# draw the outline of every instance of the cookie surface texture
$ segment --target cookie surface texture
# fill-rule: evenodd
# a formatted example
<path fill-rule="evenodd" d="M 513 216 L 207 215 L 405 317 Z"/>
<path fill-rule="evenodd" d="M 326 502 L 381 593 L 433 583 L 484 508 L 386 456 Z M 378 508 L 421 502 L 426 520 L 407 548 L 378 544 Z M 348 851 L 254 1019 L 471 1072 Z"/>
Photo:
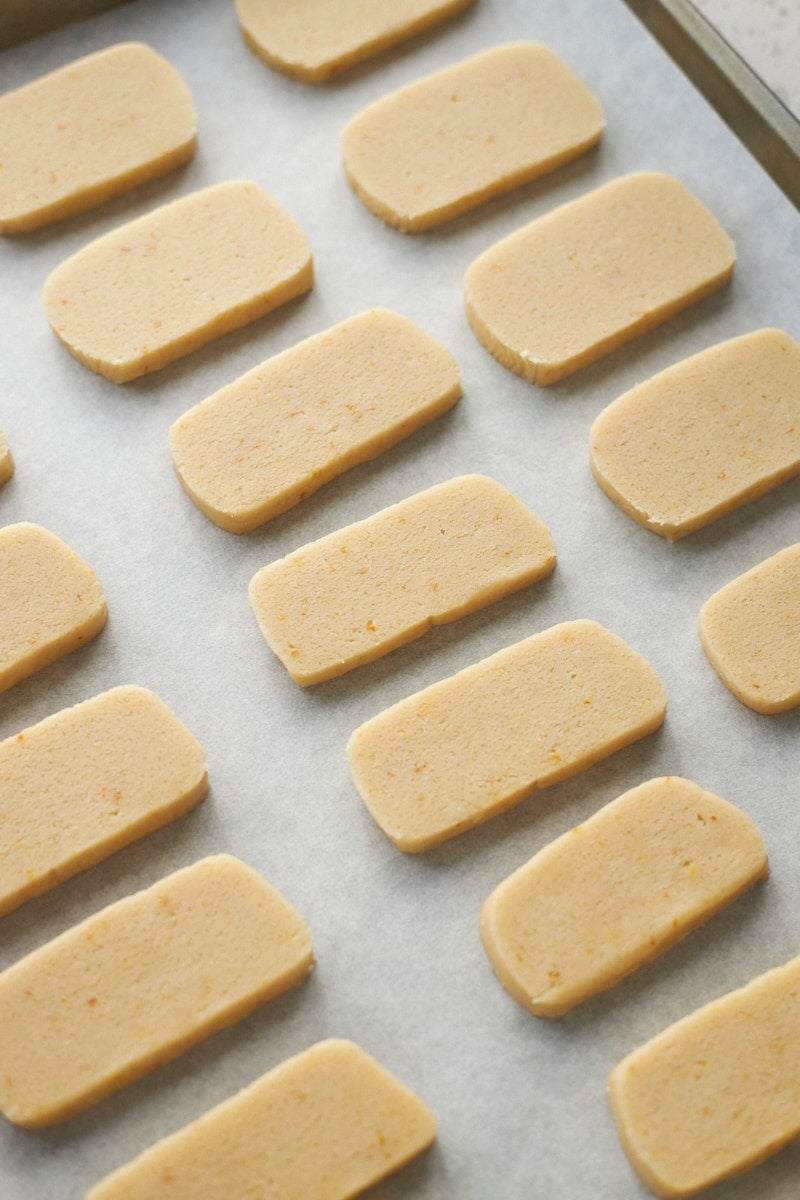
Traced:
<path fill-rule="evenodd" d="M 7 438 L 3 431 L 0 428 L 0 486 L 11 478 L 14 472 L 14 463 L 8 443 Z"/>
<path fill-rule="evenodd" d="M 270 359 L 188 411 L 171 427 L 170 440 L 173 463 L 185 491 L 206 516 L 231 532 L 247 532 L 298 503 L 344 471 L 379 454 L 452 407 L 461 395 L 460 374 L 454 358 L 440 345 L 406 318 L 382 308 L 359 314 Z"/>
<path fill-rule="evenodd" d="M 250 1195 L 289 1200 L 347 1200 L 406 1164 L 429 1146 L 437 1133 L 433 1115 L 419 1098 L 352 1042 L 333 1039 L 318 1043 L 272 1070 L 245 1090 L 155 1146 L 93 1188 L 86 1200 L 148 1200 L 161 1193 L 164 1179 L 169 1178 L 169 1196 L 177 1200 L 229 1200 Z"/>
<path fill-rule="evenodd" d="M 704 526 L 750 500 L 757 498 L 800 472 L 800 344 L 778 329 L 764 329 L 717 345 L 671 367 L 629 391 L 606 408 L 594 422 L 590 436 L 592 471 L 601 488 L 623 511 L 650 530 L 672 541 Z"/>
<path fill-rule="evenodd" d="M 191 809 L 207 794 L 208 782 L 203 752 L 196 740 L 154 693 L 135 686 L 120 686 L 56 714 L 0 743 L 0 863 L 0 916 Z"/>
<path fill-rule="evenodd" d="M 221 854 L 174 873 L 148 889 L 113 904 L 32 953 L 0 975 L 0 1111 L 14 1123 L 33 1128 L 63 1120 L 183 1052 L 199 1040 L 245 1016 L 257 1006 L 302 981 L 312 966 L 310 935 L 304 922 L 278 892 L 236 858 Z"/>
<path fill-rule="evenodd" d="M 334 6 L 327 0 L 255 0 L 236 0 L 237 12 L 245 43 L 271 67 L 308 82 L 321 83 L 355 64 L 446 20 L 469 7 L 475 0 L 394 0 L 390 5 L 383 0 L 338 0 Z"/>
<path fill-rule="evenodd" d="M 766 849 L 755 825 L 741 810 L 686 779 L 665 776 L 628 791 L 583 823 L 547 846 L 497 887 L 482 908 L 480 929 L 484 947 L 497 976 L 514 998 L 538 1017 L 556 1017 L 612 985 L 645 962 L 657 956 L 768 874 Z"/>
<path fill-rule="evenodd" d="M 101 585 L 91 568 L 79 555 L 48 530 L 30 522 L 0 528 L 0 692 L 88 642 L 100 632 L 107 620 L 107 608 Z"/>
<path fill-rule="evenodd" d="M 587 88 L 549 48 L 535 43 L 519 43 L 494 48 L 405 87 L 370 105 L 349 122 L 342 134 L 343 159 L 348 182 L 367 208 L 386 222 L 410 233 L 438 225 L 501 193 L 529 181 L 580 154 L 601 139 L 604 122 L 601 106 Z"/>
<path fill-rule="evenodd" d="M 93 53 L 0 97 L 0 233 L 23 233 L 83 211 L 140 184 L 155 178 L 190 160 L 196 143 L 196 117 L 191 95 L 175 67 L 149 47 L 139 43 L 122 43 Z"/>
<path fill-rule="evenodd" d="M 722 681 L 740 701 L 755 711 L 766 714 L 784 711 L 800 704 L 800 623 L 798 619 L 798 600 L 800 596 L 800 544 L 794 544 L 759 564 L 715 593 L 701 608 L 699 620 L 700 639 L 709 660 Z"/>
<path fill-rule="evenodd" d="M 314 281 L 309 241 L 292 219 L 257 184 L 235 181 L 212 186 L 162 207 L 95 240 L 56 268 L 44 286 L 45 312 L 57 337 L 81 363 L 114 382 L 125 382 L 161 368 L 219 336 L 250 323 L 280 305 L 309 290 Z"/>
<path fill-rule="evenodd" d="M 621 177 L 543 216 L 492 246 L 467 269 L 464 294 L 468 319 L 479 341 L 502 364 L 534 384 L 549 385 L 585 366 L 727 283 L 733 272 L 735 253 L 732 241 L 706 207 L 675 179 L 662 173 L 647 172 Z"/>
<path fill-rule="evenodd" d="M 629 1055 L 614 1069 L 609 1080 L 609 1095 L 620 1139 L 634 1169 L 657 1196 L 688 1197 L 716 1182 L 753 1167 L 800 1134 L 800 958 L 796 958 L 689 1015 Z M 761 1194 L 754 1180 L 752 1196 Z"/>
<path fill-rule="evenodd" d="M 591 620 L 562 623 L 510 647 L 406 699 L 362 725 L 350 738 L 347 753 L 355 783 L 370 813 L 389 838 L 403 851 L 423 851 L 512 807 L 534 789 L 546 787 L 579 772 L 660 727 L 666 713 L 666 694 L 654 669 L 622 639 Z"/>
<path fill-rule="evenodd" d="M 304 686 L 335 677 L 375 659 L 427 632 L 432 626 L 455 620 L 551 573 L 555 565 L 555 547 L 547 526 L 501 485 L 482 475 L 458 476 L 309 545 L 257 572 L 250 584 L 250 600 L 265 639 L 296 682 Z"/>

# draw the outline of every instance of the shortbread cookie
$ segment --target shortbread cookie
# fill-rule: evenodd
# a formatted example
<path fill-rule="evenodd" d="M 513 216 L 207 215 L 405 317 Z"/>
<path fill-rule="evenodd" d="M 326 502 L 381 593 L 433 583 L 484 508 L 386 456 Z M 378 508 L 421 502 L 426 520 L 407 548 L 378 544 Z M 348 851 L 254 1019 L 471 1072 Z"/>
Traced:
<path fill-rule="evenodd" d="M 101 631 L 107 621 L 107 608 L 101 585 L 86 562 L 52 533 L 35 524 L 21 523 L 0 529 L 0 692 L 88 642 Z"/>
<path fill-rule="evenodd" d="M 590 435 L 592 472 L 602 489 L 630 517 L 671 542 L 707 524 L 735 508 L 763 494 L 800 472 L 800 345 L 780 330 L 765 329 L 725 342 L 681 362 L 636 387 L 608 406 L 595 421 Z"/>
<path fill-rule="evenodd" d="M 500 241 L 473 262 L 465 276 L 465 301 L 468 319 L 479 341 L 503 365 L 537 385 L 548 385 L 585 366 L 722 286 L 731 278 L 735 260 L 734 244 L 712 215 L 679 181 L 660 173 L 646 172 L 621 177 L 551 212 Z"/>
<path fill-rule="evenodd" d="M 555 565 L 555 547 L 548 528 L 513 495 L 487 476 L 471 475 L 450 480 L 306 546 L 257 572 L 250 584 L 250 600 L 265 639 L 296 682 L 305 686 L 338 676 L 426 633 L 432 626 L 455 620 L 551 573 Z"/>
<path fill-rule="evenodd" d="M 311 288 L 314 279 L 308 238 L 274 200 L 253 183 L 238 181 L 219 184 L 182 198 L 95 240 L 56 268 L 44 286 L 46 316 L 58 338 L 80 362 L 114 382 L 125 382 L 159 369 L 229 331 L 240 328 Z"/>
<path fill-rule="evenodd" d="M 510 808 L 535 789 L 544 788 L 581 771 L 659 728 L 666 712 L 666 695 L 655 670 L 620 638 L 591 620 L 562 623 L 512 646 L 412 696 L 365 723 L 352 736 L 346 751 L 356 785 L 375 821 L 402 851 L 417 852 L 431 847 Z"/>
<path fill-rule="evenodd" d="M 722 681 L 741 702 L 760 713 L 776 713 L 800 705 L 800 548 L 799 542 L 774 555 L 716 592 L 701 608 L 699 622 L 700 639 L 709 660 Z"/>
<path fill-rule="evenodd" d="M 634 788 L 546 847 L 497 887 L 482 908 L 480 929 L 484 947 L 498 978 L 519 1003 L 539 1017 L 556 1017 L 616 982 L 681 939 L 768 873 L 766 849 L 753 821 L 737 808 L 686 779 L 665 776 Z"/>
<path fill-rule="evenodd" d="M 621 1142 L 637 1174 L 659 1197 L 685 1197 L 756 1165 L 800 1134 L 800 958 L 796 958 L 687 1016 L 629 1055 L 611 1072 L 609 1095 Z"/>
<path fill-rule="evenodd" d="M 86 1200 L 149 1200 L 160 1195 L 167 1180 L 169 1200 L 201 1200 L 219 1200 L 239 1200 L 245 1197 L 274 1197 L 278 1200 L 348 1200 L 403 1166 L 431 1145 L 436 1133 L 435 1117 L 419 1098 L 352 1042 L 331 1038 L 286 1061 L 223 1104 L 151 1148 L 93 1188 Z"/>
<path fill-rule="evenodd" d="M 121 686 L 56 714 L 0 743 L 0 790 L 2 797 L 0 828 L 0 916 L 191 809 L 207 794 L 208 782 L 203 752 L 197 741 L 154 693 L 139 687 Z"/>
<path fill-rule="evenodd" d="M 0 486 L 10 479 L 14 472 L 14 462 L 8 444 L 6 436 L 2 430 L 0 430 Z"/>
<path fill-rule="evenodd" d="M 518 43 L 491 49 L 394 92 L 369 106 L 350 121 L 341 136 L 344 165 L 349 184 L 368 208 L 383 220 L 409 233 L 438 225 L 579 155 L 600 139 L 604 125 L 602 109 L 592 94 L 549 48 L 535 43 Z"/>
<path fill-rule="evenodd" d="M 0 975 L 0 1112 L 19 1125 L 36 1128 L 65 1119 L 179 1054 L 204 1037 L 242 1018 L 257 1006 L 304 980 L 313 963 L 308 927 L 282 896 L 239 860 L 221 854 L 174 873 L 153 886 L 112 905 L 38 949 Z"/>
<path fill-rule="evenodd" d="M 171 427 L 170 438 L 173 462 L 183 488 L 206 516 L 232 533 L 248 531 L 295 505 L 350 467 L 373 458 L 453 406 L 462 394 L 458 367 L 451 354 L 411 322 L 391 311 L 376 308 L 345 321 L 274 357 L 188 411 Z"/>
<path fill-rule="evenodd" d="M 308 82 L 322 83 L 342 71 L 446 20 L 469 7 L 472 0 L 367 0 L 306 0 L 237 0 L 236 7 L 244 39 L 250 49 L 271 67 Z"/>
<path fill-rule="evenodd" d="M 126 42 L 91 54 L 0 97 L 0 233 L 23 233 L 83 211 L 144 182 L 156 178 L 191 159 L 196 145 L 196 117 L 191 95 L 174 66 L 146 45 Z"/>

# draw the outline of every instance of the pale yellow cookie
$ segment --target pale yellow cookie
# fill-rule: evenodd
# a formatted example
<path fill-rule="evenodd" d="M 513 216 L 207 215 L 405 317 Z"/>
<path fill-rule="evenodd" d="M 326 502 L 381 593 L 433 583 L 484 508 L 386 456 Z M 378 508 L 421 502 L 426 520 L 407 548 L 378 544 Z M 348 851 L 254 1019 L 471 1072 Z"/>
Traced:
<path fill-rule="evenodd" d="M 184 489 L 203 513 L 220 526 L 233 532 L 249 531 L 301 501 L 350 467 L 371 459 L 452 407 L 462 395 L 458 365 L 445 349 L 406 318 L 385 309 L 375 309 L 351 318 L 301 343 L 267 361 L 184 414 L 170 429 L 170 443 L 174 466 Z"/>
<path fill-rule="evenodd" d="M 2 430 L 0 430 L 0 485 L 6 482 L 10 479 L 14 472 L 14 463 L 6 436 Z"/>
<path fill-rule="evenodd" d="M 0 97 L 0 233 L 22 233 L 86 210 L 141 183 L 157 177 L 190 160 L 196 145 L 196 118 L 192 98 L 180 75 L 168 61 L 146 45 L 126 42 L 89 55 Z"/>
<path fill-rule="evenodd" d="M 308 82 L 322 83 L 342 71 L 446 20 L 469 7 L 475 0 L 355 0 L 283 0 L 237 0 L 236 6 L 243 37 L 249 48 L 271 67 Z"/>
<path fill-rule="evenodd" d="M 101 631 L 107 621 L 107 608 L 102 588 L 93 571 L 81 557 L 46 529 L 32 523 L 21 523 L 0 529 L 0 692 L 88 642 Z"/>
<path fill-rule="evenodd" d="M 55 269 L 43 288 L 46 313 L 55 334 L 80 362 L 114 382 L 125 382 L 161 368 L 223 334 L 254 321 L 276 307 L 309 290 L 314 280 L 308 238 L 279 205 L 254 183 L 235 181 L 212 186 L 162 207 L 95 240 Z"/>
<path fill-rule="evenodd" d="M 465 276 L 465 302 L 468 319 L 479 341 L 503 365 L 533 383 L 547 386 L 592 362 L 730 281 L 736 257 L 732 241 L 709 211 L 676 179 L 661 173 L 645 172 L 621 177 L 549 213 L 498 242 L 472 263 Z"/>
<path fill-rule="evenodd" d="M 262 1197 L 278 1200 L 348 1200 L 405 1165 L 432 1144 L 436 1133 L 435 1117 L 419 1098 L 352 1042 L 332 1038 L 317 1044 L 281 1064 L 247 1088 L 113 1173 L 89 1192 L 87 1200 L 149 1200 L 168 1195 L 171 1200 L 240 1200 Z"/>
<path fill-rule="evenodd" d="M 139 687 L 122 686 L 55 714 L 0 743 L 0 863 L 0 916 L 193 808 L 207 794 L 208 782 L 203 752 L 198 742 L 154 693 Z"/>
<path fill-rule="evenodd" d="M 305 686 L 327 680 L 373 660 L 427 632 L 434 625 L 455 620 L 552 573 L 556 562 L 555 547 L 547 526 L 501 485 L 486 476 L 471 475 L 454 478 L 309 545 L 259 571 L 250 582 L 250 600 L 264 637 L 296 683 Z"/>
<path fill-rule="evenodd" d="M 665 718 L 666 694 L 654 669 L 622 640 L 591 620 L 562 623 L 514 645 L 406 699 L 360 726 L 349 740 L 347 755 L 357 788 L 376 822 L 401 851 L 423 851 L 512 807 L 533 790 L 553 784 L 589 767 L 658 728 Z"/>
<path fill-rule="evenodd" d="M 660 954 L 768 874 L 767 855 L 761 836 L 750 818 L 728 802 L 677 776 L 654 779 L 623 794 L 581 825 L 551 843 L 499 885 L 483 905 L 480 927 L 484 948 L 499 979 L 516 1000 L 538 1017 L 555 1017 L 615 983 L 641 965 Z"/>
<path fill-rule="evenodd" d="M 765 329 L 719 344 L 665 370 L 614 401 L 595 419 L 590 437 L 592 471 L 601 488 L 629 516 L 652 531 L 672 541 L 706 525 L 735 508 L 763 494 L 800 472 L 800 345 L 780 330 Z"/>
<path fill-rule="evenodd" d="M 585 151 L 600 139 L 604 125 L 602 109 L 592 94 L 549 48 L 535 43 L 518 43 L 491 49 L 394 92 L 369 106 L 348 123 L 342 134 L 343 163 L 349 183 L 364 204 L 383 221 L 412 233 L 433 227 L 554 168 Z"/>
<path fill-rule="evenodd" d="M 796 958 L 689 1015 L 629 1055 L 614 1069 L 609 1080 L 609 1095 L 620 1139 L 634 1169 L 651 1190 L 661 1197 L 685 1197 L 756 1165 L 800 1134 L 800 958 Z M 761 1195 L 757 1187 L 750 1195 Z"/>
<path fill-rule="evenodd" d="M 722 681 L 741 702 L 759 713 L 776 713 L 800 705 L 800 547 L 798 543 L 779 552 L 725 586 L 708 599 L 700 610 L 699 625 L 700 640 L 709 660 Z"/>
<path fill-rule="evenodd" d="M 235 858 L 221 854 L 174 873 L 153 886 L 108 907 L 31 954 L 0 975 L 0 1111 L 14 1123 L 33 1128 L 63 1120 L 174 1057 L 208 1035 L 235 1022 L 261 1004 L 305 979 L 313 963 L 309 929 L 291 906 L 255 872 Z"/>

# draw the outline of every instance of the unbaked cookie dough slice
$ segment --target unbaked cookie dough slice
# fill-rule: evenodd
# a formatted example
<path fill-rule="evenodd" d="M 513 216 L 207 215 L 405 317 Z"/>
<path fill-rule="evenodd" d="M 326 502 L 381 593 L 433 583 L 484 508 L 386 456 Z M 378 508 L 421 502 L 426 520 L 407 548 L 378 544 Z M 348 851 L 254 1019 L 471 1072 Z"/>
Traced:
<path fill-rule="evenodd" d="M 221 854 L 174 873 L 153 886 L 108 907 L 31 954 L 0 975 L 0 1111 L 12 1122 L 32 1129 L 63 1120 L 174 1057 L 208 1035 L 244 1017 L 257 1006 L 303 981 L 313 964 L 309 929 L 288 902 L 243 862 Z"/>
<path fill-rule="evenodd" d="M 88 642 L 101 631 L 107 621 L 107 608 L 101 585 L 91 568 L 79 555 L 48 530 L 33 523 L 21 523 L 0 528 L 0 692 Z"/>
<path fill-rule="evenodd" d="M 609 1095 L 620 1139 L 632 1166 L 651 1190 L 662 1197 L 685 1197 L 757 1165 L 800 1134 L 800 958 L 796 958 L 684 1018 L 625 1058 L 609 1076 Z"/>
<path fill-rule="evenodd" d="M 127 42 L 93 53 L 0 97 L 0 234 L 26 232 L 83 211 L 185 163 L 193 156 L 196 142 L 196 117 L 191 95 L 174 66 L 147 45 Z"/>
<path fill-rule="evenodd" d="M 485 951 L 500 981 L 518 1002 L 538 1017 L 556 1017 L 616 982 L 681 939 L 769 873 L 765 846 L 752 820 L 737 808 L 685 778 L 663 776 L 634 788 L 546 847 L 497 887 L 482 908 L 480 929 Z"/>
<path fill-rule="evenodd" d="M 209 787 L 204 756 L 199 743 L 154 693 L 136 686 L 121 686 L 62 711 L 0 743 L 0 790 L 2 794 L 0 829 L 0 916 L 188 811 L 203 799 Z"/>
<path fill-rule="evenodd" d="M 501 485 L 486 476 L 471 475 L 454 478 L 309 545 L 259 571 L 250 582 L 250 600 L 264 637 L 296 683 L 305 686 L 333 678 L 377 658 L 427 632 L 434 625 L 456 620 L 550 574 L 556 565 L 555 547 L 547 526 Z"/>
<path fill-rule="evenodd" d="M 549 385 L 592 362 L 729 282 L 736 258 L 733 243 L 707 208 L 673 177 L 652 171 L 621 177 L 549 213 L 498 242 L 472 263 L 465 276 L 465 302 L 468 319 L 479 341 L 503 365 L 534 384 Z"/>
<path fill-rule="evenodd" d="M 236 533 L 249 531 L 301 501 L 347 469 L 375 457 L 452 407 L 462 394 L 458 364 L 444 348 L 408 320 L 386 309 L 375 309 L 353 317 L 277 355 L 188 411 L 170 429 L 170 443 L 174 466 L 183 487 L 202 512 L 221 527 Z"/>
<path fill-rule="evenodd" d="M 11 478 L 14 472 L 14 463 L 6 436 L 0 428 L 0 486 Z"/>
<path fill-rule="evenodd" d="M 603 111 L 594 96 L 549 48 L 535 43 L 520 43 L 494 48 L 405 87 L 370 105 L 349 122 L 342 134 L 343 160 L 348 181 L 363 203 L 381 219 L 409 233 L 430 228 L 557 167 L 597 143 L 604 127 Z"/>
<path fill-rule="evenodd" d="M 436 1138 L 435 1118 L 422 1100 L 352 1042 L 331 1038 L 286 1061 L 224 1103 L 150 1149 L 91 1189 L 86 1200 L 150 1200 L 161 1193 L 166 1179 L 171 1200 L 231 1200 L 257 1195 L 292 1200 L 348 1200 L 397 1170 L 424 1151 Z"/>
<path fill-rule="evenodd" d="M 318 0 L 237 0 L 236 6 L 243 37 L 249 48 L 271 67 L 308 82 L 321 83 L 362 61 L 449 19 L 469 7 L 475 0 L 393 0 L 390 4 L 382 0 Z"/>
<path fill-rule="evenodd" d="M 356 786 L 375 821 L 401 851 L 423 851 L 514 806 L 526 795 L 578 773 L 659 728 L 666 713 L 666 694 L 654 669 L 623 640 L 592 620 L 562 623 L 510 647 L 414 695 L 366 722 L 352 735 L 346 751 Z"/>
<path fill-rule="evenodd" d="M 81 363 L 116 383 L 125 382 L 161 368 L 223 334 L 242 327 L 312 287 L 313 269 L 309 243 L 304 233 L 273 199 L 254 183 L 235 181 L 212 186 L 162 207 L 94 241 L 56 268 L 45 283 L 44 300 L 47 317 L 57 337 Z"/>
<path fill-rule="evenodd" d="M 590 437 L 592 471 L 601 488 L 623 511 L 650 530 L 672 541 L 704 526 L 733 509 L 769 491 L 800 472 L 800 345 L 779 329 L 764 329 L 717 345 L 671 367 L 629 391 L 606 408 L 595 420 Z"/>
<path fill-rule="evenodd" d="M 740 701 L 755 711 L 766 714 L 784 711 L 800 704 L 800 547 L 798 543 L 779 552 L 725 586 L 708 599 L 700 610 L 699 632 L 702 645 L 710 662 L 722 681 Z"/>

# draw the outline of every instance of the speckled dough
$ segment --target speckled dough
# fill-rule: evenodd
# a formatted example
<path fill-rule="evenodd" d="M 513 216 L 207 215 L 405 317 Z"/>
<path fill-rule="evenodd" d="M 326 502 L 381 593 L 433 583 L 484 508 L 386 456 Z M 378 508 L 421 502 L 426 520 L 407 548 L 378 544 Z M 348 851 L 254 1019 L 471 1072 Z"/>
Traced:
<path fill-rule="evenodd" d="M 208 782 L 203 752 L 196 740 L 154 693 L 139 687 L 123 685 L 56 714 L 0 743 L 0 916 L 191 809 L 206 795 Z"/>
<path fill-rule="evenodd" d="M 455 620 L 551 573 L 557 560 L 550 530 L 513 495 L 487 476 L 461 476 L 432 488 L 309 545 L 257 572 L 250 584 L 250 600 L 265 639 L 297 683 L 305 686 L 338 676 L 426 633 L 434 625 Z"/>
<path fill-rule="evenodd" d="M 780 330 L 763 329 L 715 346 L 673 366 L 623 395 L 598 415 L 590 434 L 592 471 L 599 485 L 624 512 L 653 532 L 674 541 L 768 491 L 800 472 L 800 345 Z"/>
<path fill-rule="evenodd" d="M 158 209 L 96 240 L 57 267 L 44 285 L 45 312 L 56 335 L 79 362 L 116 383 L 125 382 L 158 369 L 226 333 L 254 321 L 276 307 L 309 290 L 314 278 L 308 238 L 280 207 L 254 183 L 232 181 L 201 190 Z"/>
<path fill-rule="evenodd" d="M 237 12 L 244 39 L 250 49 L 273 68 L 309 82 L 321 83 L 349 67 L 452 17 L 470 6 L 475 0 L 392 0 L 391 4 L 381 0 L 314 0 L 237 0 Z"/>
<path fill-rule="evenodd" d="M 741 702 L 759 713 L 776 713 L 800 705 L 800 547 L 799 543 L 777 553 L 716 592 L 701 608 L 699 622 L 700 639 L 709 660 L 722 681 Z"/>
<path fill-rule="evenodd" d="M 106 602 L 100 583 L 86 562 L 52 533 L 35 524 L 21 523 L 0 529 L 0 692 L 88 642 L 101 631 L 107 620 Z"/>
<path fill-rule="evenodd" d="M 251 530 L 294 505 L 349 468 L 371 459 L 452 407 L 462 395 L 458 365 L 446 350 L 406 318 L 383 308 L 357 315 L 279 354 L 188 411 L 171 427 L 170 440 L 173 462 L 184 489 L 205 515 L 221 527 L 237 533 Z"/>
<path fill-rule="evenodd" d="M 666 695 L 655 670 L 620 638 L 591 620 L 562 623 L 512 646 L 412 696 L 365 723 L 351 736 L 347 753 L 355 783 L 374 820 L 401 850 L 413 852 L 427 849 L 512 807 L 528 793 L 566 779 L 659 728 L 666 712 Z"/>
<path fill-rule="evenodd" d="M 352 1042 L 331 1038 L 286 1061 L 234 1097 L 150 1149 L 93 1188 L 86 1200 L 150 1200 L 165 1193 L 162 1182 L 168 1178 L 170 1200 L 237 1200 L 256 1196 L 281 1200 L 348 1200 L 401 1167 L 432 1144 L 436 1131 L 434 1115 L 419 1098 Z"/>
<path fill-rule="evenodd" d="M 14 470 L 14 462 L 8 444 L 6 436 L 0 428 L 0 486 L 12 477 Z"/>
<path fill-rule="evenodd" d="M 32 1128 L 63 1120 L 188 1049 L 199 1040 L 245 1016 L 257 1006 L 304 980 L 312 965 L 310 934 L 304 922 L 279 893 L 238 860 L 221 854 L 174 873 L 153 886 L 108 907 L 31 954 L 0 975 L 0 1111 L 14 1123 Z"/>
<path fill-rule="evenodd" d="M 0 97 L 0 234 L 26 232 L 85 210 L 142 183 L 157 177 L 190 160 L 196 145 L 196 117 L 191 95 L 174 66 L 146 45 L 126 42 L 91 54 Z"/>
<path fill-rule="evenodd" d="M 677 777 L 653 779 L 625 793 L 589 819 L 549 845 L 500 884 L 483 906 L 480 929 L 485 951 L 499 979 L 516 1000 L 538 1017 L 555 1017 L 615 983 L 648 960 L 660 954 L 768 874 L 766 849 L 754 824 L 743 812 L 688 780 Z"/>
<path fill-rule="evenodd" d="M 609 1081 L 610 1100 L 621 1142 L 637 1174 L 659 1197 L 685 1197 L 756 1165 L 800 1134 L 800 957 L 690 1014 L 629 1055 L 614 1069 Z M 757 1186 L 749 1195 L 761 1195 Z"/>
<path fill-rule="evenodd" d="M 494 48 L 405 87 L 370 105 L 347 124 L 342 135 L 343 160 L 349 184 L 368 208 L 386 222 L 410 233 L 430 228 L 516 186 L 529 181 L 580 154 L 600 139 L 604 125 L 602 109 L 592 94 L 549 48 L 535 43 L 520 43 Z"/>
<path fill-rule="evenodd" d="M 709 211 L 678 181 L 662 173 L 647 172 L 621 177 L 551 212 L 500 241 L 473 262 L 465 276 L 465 302 L 468 319 L 479 341 L 506 367 L 537 385 L 549 385 L 585 366 L 729 282 L 735 262 L 734 244 Z"/>

